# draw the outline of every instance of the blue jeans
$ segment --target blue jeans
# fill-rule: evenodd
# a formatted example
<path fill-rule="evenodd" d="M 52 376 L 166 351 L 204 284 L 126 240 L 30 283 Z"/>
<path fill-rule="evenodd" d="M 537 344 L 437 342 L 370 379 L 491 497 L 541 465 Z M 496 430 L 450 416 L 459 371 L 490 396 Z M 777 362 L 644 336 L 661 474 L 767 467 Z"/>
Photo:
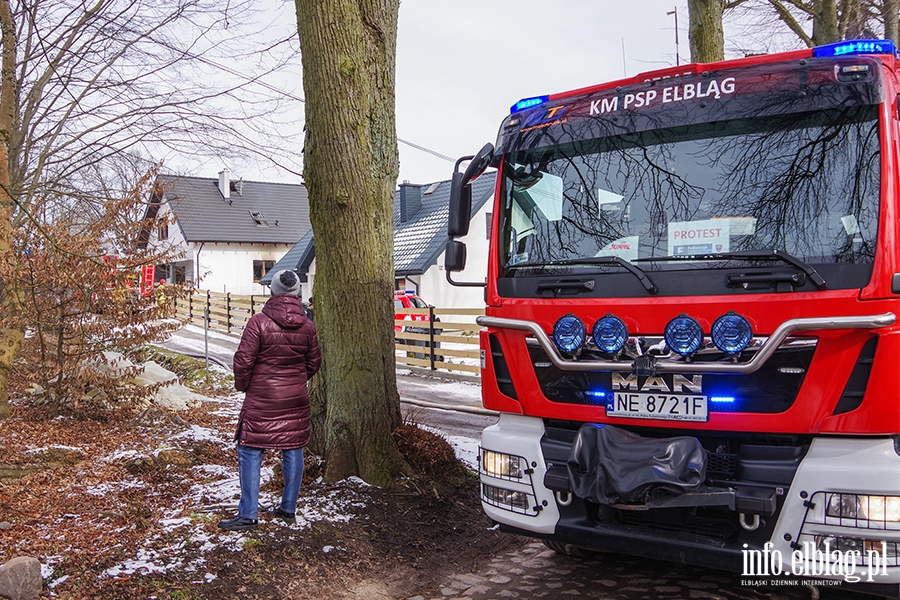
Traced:
<path fill-rule="evenodd" d="M 264 449 L 243 446 L 239 444 L 237 448 L 241 491 L 241 497 L 238 509 L 238 517 L 258 520 L 258 501 L 260 485 L 260 472 Z M 285 485 L 283 490 L 280 508 L 283 512 L 292 514 L 296 512 L 298 497 L 304 471 L 304 455 L 303 448 L 289 450 L 282 450 L 282 471 Z"/>

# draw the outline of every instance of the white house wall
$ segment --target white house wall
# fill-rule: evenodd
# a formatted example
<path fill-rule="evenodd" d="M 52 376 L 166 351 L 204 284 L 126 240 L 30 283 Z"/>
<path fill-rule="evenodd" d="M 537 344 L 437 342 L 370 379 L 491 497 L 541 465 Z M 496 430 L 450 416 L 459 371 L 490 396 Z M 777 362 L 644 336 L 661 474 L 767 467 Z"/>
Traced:
<path fill-rule="evenodd" d="M 171 263 L 185 264 L 185 262 L 189 262 L 193 265 L 193 254 L 190 249 L 190 245 L 186 242 L 183 234 L 177 222 L 172 221 L 168 224 L 166 240 L 159 240 L 158 236 L 158 232 L 155 228 L 150 231 L 150 235 L 148 241 L 148 245 L 155 250 L 162 250 L 169 247 L 175 248 L 175 253 L 172 258 Z M 164 203 L 160 208 L 157 218 L 161 221 L 165 219 L 170 219 L 172 215 L 168 204 Z M 185 279 L 189 281 L 194 279 L 195 275 L 192 267 L 186 268 Z M 166 276 L 163 274 L 157 274 L 157 278 Z"/>
<path fill-rule="evenodd" d="M 436 264 L 430 267 L 420 278 L 419 295 L 427 302 L 437 307 L 448 308 L 484 308 L 484 287 L 456 287 L 447 282 L 444 266 L 445 253 L 440 253 Z M 493 212 L 493 199 L 487 201 L 471 220 L 468 235 L 458 239 L 466 244 L 467 258 L 465 271 L 451 273 L 453 280 L 463 282 L 485 282 L 487 273 L 488 241 L 487 236 L 486 215 Z"/>
<path fill-rule="evenodd" d="M 291 244 L 276 245 L 270 244 L 205 243 L 199 253 L 199 267 L 201 279 L 197 287 L 205 290 L 242 295 L 261 295 L 269 293 L 269 288 L 253 281 L 253 261 L 258 260 L 269 260 L 277 262 L 291 249 Z M 197 260 L 197 252 L 200 248 L 200 244 L 192 244 L 195 260 Z"/>

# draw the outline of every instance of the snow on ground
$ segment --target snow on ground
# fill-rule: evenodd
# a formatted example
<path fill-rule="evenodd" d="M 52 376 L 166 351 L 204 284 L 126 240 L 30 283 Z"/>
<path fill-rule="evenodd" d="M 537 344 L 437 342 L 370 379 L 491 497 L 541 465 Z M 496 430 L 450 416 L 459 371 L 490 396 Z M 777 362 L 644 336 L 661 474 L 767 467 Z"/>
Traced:
<path fill-rule="evenodd" d="M 107 569 L 103 574 L 109 577 L 166 572 L 174 568 L 197 573 L 197 583 L 210 582 L 216 575 L 204 571 L 204 554 L 218 548 L 239 552 L 250 539 L 244 533 L 219 531 L 209 534 L 205 523 L 234 513 L 241 494 L 236 461 L 233 465 L 207 464 L 192 467 L 192 477 L 195 481 L 180 500 L 173 502 L 165 517 L 158 521 L 161 531 L 149 539 L 130 557 Z M 312 490 L 303 488 L 297 510 L 297 522 L 290 525 L 277 521 L 276 526 L 293 530 L 298 535 L 314 523 L 322 521 L 345 522 L 352 518 L 352 508 L 364 505 L 366 483 L 356 477 L 335 485 Z M 478 384 L 404 377 L 406 384 L 415 388 L 420 386 L 437 397 L 450 398 L 457 403 L 481 405 L 481 390 Z M 191 426 L 166 440 L 159 440 L 165 447 L 180 442 L 210 442 L 230 447 L 234 444 L 233 433 L 196 425 Z M 425 427 L 447 439 L 459 458 L 470 468 L 477 468 L 478 440 L 460 436 L 446 436 L 440 430 Z M 126 477 L 120 481 L 87 487 L 82 491 L 94 495 L 102 495 L 110 491 L 145 485 L 134 477 Z M 209 399 L 222 405 L 213 414 L 237 419 L 243 395 L 234 394 L 228 397 Z M 97 458 L 103 462 L 119 462 L 142 453 L 124 446 L 106 456 Z M 233 349 L 239 339 L 235 336 L 208 331 L 209 343 Z M 278 506 L 280 493 L 260 491 L 260 507 Z M 66 578 L 52 580 L 54 557 L 46 557 L 42 568 L 51 588 Z M 179 337 L 179 343 L 203 352 L 203 339 L 195 340 Z M 262 467 L 261 486 L 274 477 L 271 467 Z M 271 526 L 258 529 L 254 537 L 272 535 Z M 203 328 L 188 324 L 186 330 L 203 336 Z M 182 541 L 166 545 L 162 538 L 171 539 L 173 533 Z M 409 371 L 398 369 L 398 376 L 409 375 Z M 322 551 L 330 552 L 341 548 L 325 547 Z"/>
<path fill-rule="evenodd" d="M 211 534 L 207 532 L 206 522 L 225 517 L 235 512 L 240 495 L 240 487 L 236 462 L 232 466 L 209 464 L 192 467 L 195 482 L 180 500 L 173 502 L 166 516 L 158 521 L 160 533 L 148 539 L 135 555 L 107 569 L 103 576 L 114 577 L 136 574 L 163 573 L 175 569 L 198 573 L 198 583 L 211 581 L 216 576 L 203 572 L 205 562 L 204 553 L 220 548 L 240 553 L 249 538 L 242 533 L 221 531 Z M 363 490 L 366 484 L 354 477 L 326 489 L 303 489 L 297 509 L 297 522 L 292 524 L 275 522 L 276 526 L 293 530 L 299 534 L 316 522 L 346 522 L 353 518 L 351 509 L 364 505 L 366 500 Z M 260 491 L 260 520 L 267 521 L 262 509 L 275 506 L 280 502 L 280 493 Z M 109 483 L 86 490 L 89 494 L 101 494 L 112 488 L 130 485 L 124 482 Z M 264 466 L 261 471 L 261 483 L 263 487 L 274 475 L 272 468 Z M 254 537 L 275 536 L 271 524 L 256 531 Z M 222 440 L 211 430 L 202 431 L 199 439 Z M 158 547 L 164 539 L 170 539 L 173 533 L 180 542 Z M 205 429 L 194 426 L 185 433 Z"/>

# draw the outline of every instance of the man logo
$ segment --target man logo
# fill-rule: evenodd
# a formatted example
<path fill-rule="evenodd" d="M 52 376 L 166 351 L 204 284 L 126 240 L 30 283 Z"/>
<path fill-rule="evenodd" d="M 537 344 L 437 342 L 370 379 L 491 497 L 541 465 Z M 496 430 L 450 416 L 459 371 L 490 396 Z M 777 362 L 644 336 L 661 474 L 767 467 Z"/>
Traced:
<path fill-rule="evenodd" d="M 673 375 L 671 387 L 662 376 L 647 377 L 641 381 L 636 374 L 626 374 L 614 372 L 612 376 L 612 390 L 628 390 L 644 392 L 668 392 L 672 393 L 683 392 L 702 393 L 702 375 L 695 375 L 690 379 L 682 375 Z"/>

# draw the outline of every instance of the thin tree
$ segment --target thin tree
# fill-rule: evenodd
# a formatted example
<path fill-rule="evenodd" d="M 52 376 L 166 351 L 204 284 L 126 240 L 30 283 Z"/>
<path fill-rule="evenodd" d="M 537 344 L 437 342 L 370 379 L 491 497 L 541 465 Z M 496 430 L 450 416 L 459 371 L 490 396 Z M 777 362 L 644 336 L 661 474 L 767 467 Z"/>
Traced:
<path fill-rule="evenodd" d="M 895 0 L 766 0 L 766 2 L 752 8 L 758 11 L 769 11 L 798 38 L 808 48 L 854 38 L 874 38 L 883 37 L 897 41 L 898 15 L 900 4 Z"/>
<path fill-rule="evenodd" d="M 106 202 L 95 214 L 56 218 L 40 227 L 16 231 L 16 245 L 19 250 L 16 286 L 23 291 L 21 299 L 28 316 L 26 325 L 30 332 L 14 365 L 13 380 L 23 386 L 29 384 L 54 416 L 64 409 L 85 410 L 109 408 L 142 399 L 139 395 L 156 391 L 151 388 L 136 389 L 122 384 L 128 377 L 113 376 L 103 367 L 111 353 L 126 353 L 178 327 L 179 323 L 170 317 L 172 296 L 184 293 L 183 286 L 167 286 L 165 300 L 142 280 L 142 267 L 172 261 L 176 253 L 173 247 L 160 246 L 135 250 L 143 230 L 170 223 L 162 219 L 142 220 L 158 171 L 152 168 L 138 180 L 134 188 L 122 198 Z"/>
<path fill-rule="evenodd" d="M 401 421 L 395 371 L 393 331 L 393 196 L 399 169 L 394 107 L 395 57 L 399 0 L 295 0 L 301 47 L 306 110 L 306 132 L 304 150 L 304 178 L 309 194 L 311 224 L 316 236 L 317 275 L 315 284 L 316 322 L 322 344 L 325 405 L 326 480 L 333 481 L 356 475 L 375 485 L 386 485 L 405 466 L 391 434 Z"/>
<path fill-rule="evenodd" d="M 880 19 L 884 26 L 884 37 L 894 42 L 895 45 L 900 45 L 900 0 L 883 0 L 880 4 Z"/>
<path fill-rule="evenodd" d="M 233 156 L 237 153 L 278 156 L 251 125 L 269 126 L 277 106 L 250 88 L 246 77 L 222 77 L 217 63 L 254 55 L 247 48 L 256 40 L 251 31 L 260 8 L 251 0 L 232 0 L 226 4 L 212 0 L 0 0 L 0 26 L 2 47 L 0 85 L 0 282 L 0 418 L 8 417 L 7 388 L 9 375 L 23 340 L 29 317 L 16 276 L 18 256 L 12 232 L 77 215 L 99 215 L 107 201 L 124 196 L 137 179 L 117 177 L 116 164 L 124 155 L 159 154 L 176 147 L 180 155 Z M 274 67 L 291 55 L 291 43 L 269 43 L 259 61 L 275 56 Z M 136 166 L 141 173 L 151 165 L 151 160 Z"/>

